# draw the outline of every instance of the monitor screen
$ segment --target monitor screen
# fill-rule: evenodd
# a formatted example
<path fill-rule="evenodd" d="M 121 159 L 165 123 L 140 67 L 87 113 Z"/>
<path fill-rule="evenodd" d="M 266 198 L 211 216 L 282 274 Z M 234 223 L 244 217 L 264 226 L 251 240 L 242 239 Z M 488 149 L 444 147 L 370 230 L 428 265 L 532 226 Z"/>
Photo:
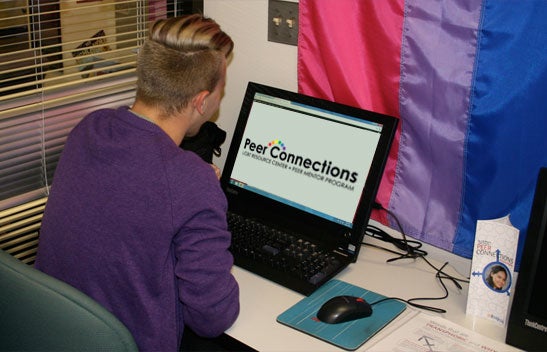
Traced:
<path fill-rule="evenodd" d="M 324 239 L 343 237 L 344 242 L 340 246 L 357 250 L 364 232 L 393 139 L 398 120 L 393 117 L 256 83 L 249 81 L 221 180 L 231 209 L 237 208 L 252 216 L 267 218 L 278 224 L 289 223 L 292 228 L 298 223 L 302 223 L 301 231 L 319 237 L 321 232 Z"/>
<path fill-rule="evenodd" d="M 230 184 L 262 195 L 285 204 L 347 226 L 351 227 L 369 171 L 377 149 L 383 127 L 381 123 L 362 119 L 262 93 L 255 93 L 251 108 L 230 178 Z"/>

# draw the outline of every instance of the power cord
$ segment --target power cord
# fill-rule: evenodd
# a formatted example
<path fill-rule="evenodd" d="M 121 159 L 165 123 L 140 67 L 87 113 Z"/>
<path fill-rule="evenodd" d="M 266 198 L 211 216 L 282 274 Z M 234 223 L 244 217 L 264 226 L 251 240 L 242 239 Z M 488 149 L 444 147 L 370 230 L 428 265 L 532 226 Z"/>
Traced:
<path fill-rule="evenodd" d="M 448 279 L 460 290 L 462 289 L 460 282 L 468 283 L 469 279 L 460 279 L 446 273 L 442 270 L 450 263 L 446 262 L 439 268 L 435 267 L 426 257 L 428 253 L 422 249 L 422 243 L 414 240 L 408 240 L 406 235 L 397 217 L 392 212 L 385 208 L 379 203 L 375 202 L 373 206 L 376 209 L 385 211 L 390 216 L 394 219 L 402 236 L 402 239 L 395 238 L 383 230 L 373 225 L 368 225 L 366 231 L 366 235 L 394 245 L 398 249 L 405 252 L 402 253 L 398 251 L 373 244 L 363 242 L 362 244 L 368 246 L 377 248 L 397 255 L 398 256 L 387 260 L 387 263 L 403 259 L 415 259 L 420 258 L 424 260 L 429 266 L 435 270 L 435 276 L 439 281 L 444 291 L 444 295 L 439 297 L 420 297 L 408 299 L 404 299 L 396 297 L 388 297 L 369 304 L 373 305 L 390 300 L 397 300 L 402 301 L 412 306 L 417 308 L 439 313 L 447 313 L 444 309 L 416 303 L 416 301 L 442 300 L 448 298 L 449 292 L 443 280 Z"/>

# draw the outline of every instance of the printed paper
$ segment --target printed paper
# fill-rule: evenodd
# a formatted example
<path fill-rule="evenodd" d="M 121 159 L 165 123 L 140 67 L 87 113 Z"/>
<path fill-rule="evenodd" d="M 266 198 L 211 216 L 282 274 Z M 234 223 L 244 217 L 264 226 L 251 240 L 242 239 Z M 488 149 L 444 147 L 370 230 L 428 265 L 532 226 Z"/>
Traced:
<path fill-rule="evenodd" d="M 366 349 L 367 352 L 383 352 L 388 351 L 399 352 L 430 351 L 430 352 L 439 351 L 482 352 L 486 351 L 493 352 L 498 352 L 521 351 L 518 349 L 510 346 L 453 323 L 443 318 L 434 316 L 430 316 L 423 313 L 419 313 L 403 325 L 395 330 L 377 343 Z"/>

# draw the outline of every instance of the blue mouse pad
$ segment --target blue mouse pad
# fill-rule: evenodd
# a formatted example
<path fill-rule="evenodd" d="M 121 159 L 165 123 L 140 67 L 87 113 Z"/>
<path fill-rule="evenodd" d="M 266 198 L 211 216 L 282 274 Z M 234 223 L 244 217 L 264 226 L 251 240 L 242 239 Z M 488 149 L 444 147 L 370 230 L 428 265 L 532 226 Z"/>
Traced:
<path fill-rule="evenodd" d="M 369 317 L 338 324 L 329 324 L 319 321 L 316 316 L 318 311 L 323 304 L 331 298 L 336 296 L 345 295 L 361 297 L 371 304 L 386 297 L 339 280 L 331 280 L 310 295 L 297 303 L 277 317 L 278 322 L 342 348 L 348 350 L 354 350 L 359 347 L 406 309 L 406 304 L 395 300 L 388 300 L 372 306 L 373 313 Z"/>

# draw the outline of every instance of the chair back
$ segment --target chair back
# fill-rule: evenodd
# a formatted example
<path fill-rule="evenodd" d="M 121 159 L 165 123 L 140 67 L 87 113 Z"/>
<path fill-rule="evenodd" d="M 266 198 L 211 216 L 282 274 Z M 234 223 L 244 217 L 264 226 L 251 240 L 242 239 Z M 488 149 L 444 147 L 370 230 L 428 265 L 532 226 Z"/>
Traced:
<path fill-rule="evenodd" d="M 42 272 L 20 261 L 4 251 L 0 249 L 0 350 L 27 351 L 31 350 L 50 351 L 60 351 L 64 350 L 81 351 L 89 350 L 98 351 L 139 351 L 129 330 L 111 313 L 91 298 L 73 287 Z"/>

